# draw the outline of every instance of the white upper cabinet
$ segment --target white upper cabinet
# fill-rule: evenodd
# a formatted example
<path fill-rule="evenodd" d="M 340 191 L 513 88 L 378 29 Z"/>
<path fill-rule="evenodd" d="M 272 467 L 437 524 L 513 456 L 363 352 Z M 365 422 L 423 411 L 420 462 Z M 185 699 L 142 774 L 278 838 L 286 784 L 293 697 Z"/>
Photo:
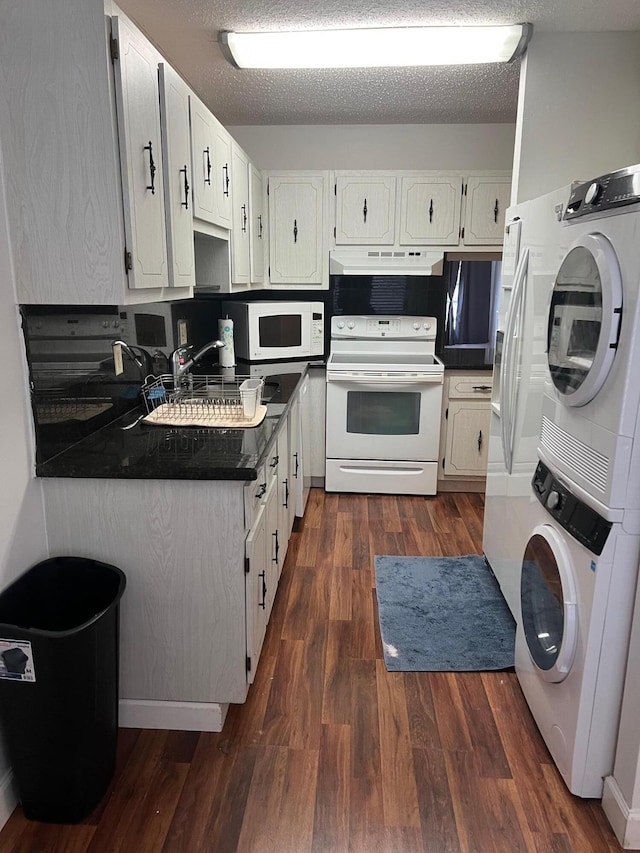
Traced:
<path fill-rule="evenodd" d="M 118 44 L 118 57 L 115 63 L 115 75 L 118 115 L 118 128 L 120 145 L 126 243 L 130 257 L 129 288 L 164 287 L 169 285 L 167 256 L 158 74 L 159 55 L 138 30 L 129 25 L 125 19 L 115 16 L 112 20 L 112 33 Z"/>
<path fill-rule="evenodd" d="M 341 245 L 390 245 L 394 243 L 396 178 L 389 175 L 352 175 L 339 173 L 336 177 L 335 189 L 336 199 L 336 228 L 335 243 Z"/>
<path fill-rule="evenodd" d="M 192 160 L 194 180 L 194 217 L 230 230 L 232 223 L 231 190 L 231 137 L 210 111 L 195 95 L 191 94 L 190 102 L 191 116 Z"/>
<path fill-rule="evenodd" d="M 166 215 L 169 282 L 171 286 L 195 286 L 195 269 L 191 185 L 192 181 L 189 118 L 189 89 L 177 73 L 167 63 L 160 63 L 159 68 L 163 148 L 163 170 Z"/>
<path fill-rule="evenodd" d="M 293 173 L 270 173 L 268 178 L 269 260 L 271 285 L 328 287 L 327 200 L 328 173 Z"/>
<path fill-rule="evenodd" d="M 252 284 L 264 284 L 264 269 L 266 234 L 266 225 L 264 213 L 263 198 L 264 185 L 261 172 L 250 162 L 249 170 L 250 228 L 249 232 L 250 254 L 250 278 Z"/>
<path fill-rule="evenodd" d="M 402 177 L 401 182 L 401 199 L 399 241 L 400 245 L 432 245 L 445 246 L 458 244 L 460 235 L 460 214 L 464 181 L 459 177 L 448 175 L 430 176 Z"/>
<path fill-rule="evenodd" d="M 509 205 L 511 180 L 509 177 L 500 178 L 488 176 L 470 176 L 467 181 L 465 202 L 466 208 L 463 235 L 463 241 L 465 245 L 503 245 L 505 213 Z"/>
<path fill-rule="evenodd" d="M 232 196 L 233 220 L 231 235 L 231 280 L 233 285 L 250 285 L 250 253 L 249 230 L 249 161 L 245 153 L 233 142 L 232 149 L 232 177 L 233 181 Z"/>

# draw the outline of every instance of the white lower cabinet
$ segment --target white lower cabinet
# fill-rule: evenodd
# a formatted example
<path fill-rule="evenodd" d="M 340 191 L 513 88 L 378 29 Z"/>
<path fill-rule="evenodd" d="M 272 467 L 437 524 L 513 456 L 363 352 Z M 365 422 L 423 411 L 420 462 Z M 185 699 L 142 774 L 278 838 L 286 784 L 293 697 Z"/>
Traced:
<path fill-rule="evenodd" d="M 267 602 L 268 588 L 267 584 L 266 509 L 265 504 L 260 504 L 251 529 L 246 540 L 245 585 L 246 621 L 246 640 L 247 646 L 246 659 L 247 681 L 253 683 L 267 626 Z"/>
<path fill-rule="evenodd" d="M 293 522 L 294 491 L 289 484 L 303 475 L 299 444 L 299 401 L 295 399 L 254 481 L 48 478 L 42 481 L 49 543 L 52 555 L 70 553 L 116 565 L 124 571 L 128 582 L 120 607 L 120 669 L 121 725 L 133 727 L 220 731 L 227 703 L 243 703 L 255 676 Z"/>
<path fill-rule="evenodd" d="M 305 462 L 308 456 L 308 464 L 312 486 L 323 485 L 325 476 L 326 448 L 326 369 L 314 368 L 309 371 L 309 406 L 311 414 L 310 421 L 310 429 L 308 437 L 308 445 L 305 452 Z"/>
<path fill-rule="evenodd" d="M 490 372 L 477 372 L 447 371 L 445 378 L 445 391 L 443 405 L 441 437 L 441 463 L 438 488 L 446 490 L 465 490 L 473 486 L 482 491 L 486 475 L 489 435 L 492 380 Z"/>

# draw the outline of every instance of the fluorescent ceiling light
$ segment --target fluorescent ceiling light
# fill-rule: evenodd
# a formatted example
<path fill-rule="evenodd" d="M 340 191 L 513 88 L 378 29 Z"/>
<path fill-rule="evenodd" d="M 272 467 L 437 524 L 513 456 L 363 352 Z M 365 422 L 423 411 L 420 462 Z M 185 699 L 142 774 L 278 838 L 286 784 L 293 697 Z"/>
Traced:
<path fill-rule="evenodd" d="M 221 32 L 218 38 L 228 59 L 239 68 L 339 68 L 443 65 L 509 62 L 524 52 L 532 31 L 531 23 L 505 26 L 458 26 L 410 27 L 314 31 L 237 33 L 233 32 Z"/>

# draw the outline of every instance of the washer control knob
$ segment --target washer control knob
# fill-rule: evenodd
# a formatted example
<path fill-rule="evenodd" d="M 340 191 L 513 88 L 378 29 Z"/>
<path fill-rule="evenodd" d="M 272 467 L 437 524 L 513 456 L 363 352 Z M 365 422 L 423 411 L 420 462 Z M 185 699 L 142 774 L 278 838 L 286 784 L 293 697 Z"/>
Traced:
<path fill-rule="evenodd" d="M 348 329 L 352 330 L 353 329 L 355 328 L 355 323 L 353 320 L 349 320 L 347 324 Z"/>
<path fill-rule="evenodd" d="M 342 330 L 345 326 L 345 322 L 343 320 L 339 320 L 337 323 L 337 327 Z"/>
<path fill-rule="evenodd" d="M 420 328 L 420 323 L 416 322 L 413 323 L 413 327 L 415 330 L 419 330 Z"/>
<path fill-rule="evenodd" d="M 593 182 L 588 188 L 585 194 L 585 203 L 588 204 L 596 203 L 600 198 L 603 188 L 598 182 Z"/>
<path fill-rule="evenodd" d="M 553 510 L 559 507 L 561 503 L 561 495 L 557 491 L 553 490 L 549 494 L 547 498 L 546 503 L 547 508 Z"/>

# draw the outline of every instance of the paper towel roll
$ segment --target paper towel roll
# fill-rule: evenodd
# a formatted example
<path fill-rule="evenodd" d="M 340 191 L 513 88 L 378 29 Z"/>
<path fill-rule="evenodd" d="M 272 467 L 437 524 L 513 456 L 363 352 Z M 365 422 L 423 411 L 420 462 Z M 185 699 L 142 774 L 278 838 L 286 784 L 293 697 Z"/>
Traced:
<path fill-rule="evenodd" d="M 218 320 L 218 333 L 219 339 L 226 345 L 219 350 L 219 363 L 221 367 L 232 367 L 236 366 L 233 336 L 233 321 L 228 318 Z"/>

